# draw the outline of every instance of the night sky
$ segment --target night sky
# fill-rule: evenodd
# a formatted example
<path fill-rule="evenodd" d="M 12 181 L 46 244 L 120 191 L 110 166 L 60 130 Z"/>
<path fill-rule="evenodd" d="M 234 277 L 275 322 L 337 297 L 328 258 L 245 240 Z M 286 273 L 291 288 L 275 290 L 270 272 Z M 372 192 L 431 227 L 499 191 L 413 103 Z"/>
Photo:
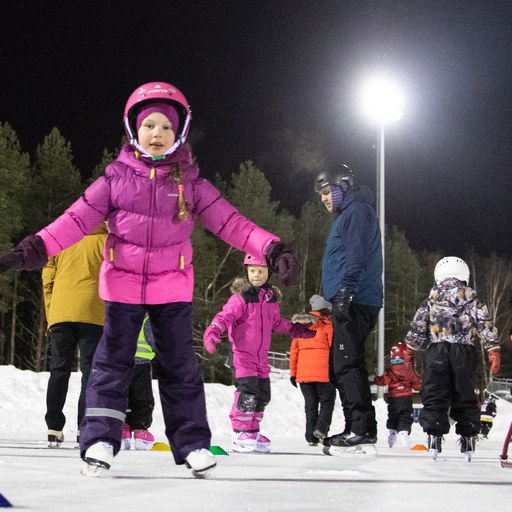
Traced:
<path fill-rule="evenodd" d="M 484 254 L 496 252 L 512 256 L 511 228 L 512 206 L 512 1 L 457 0 L 442 2 L 411 0 L 353 1 L 311 0 L 233 1 L 197 0 L 132 2 L 112 0 L 22 2 L 7 0 L 0 2 L 0 122 L 8 121 L 17 133 L 24 150 L 31 153 L 55 125 L 72 145 L 76 165 L 87 178 L 105 148 L 116 149 L 123 133 L 122 113 L 127 97 L 137 86 L 149 81 L 166 80 L 182 90 L 191 104 L 193 117 L 190 140 L 204 176 L 211 179 L 217 172 L 228 178 L 244 160 L 251 160 L 265 173 L 273 188 L 273 199 L 296 214 L 308 198 L 314 200 L 312 162 L 321 156 L 330 166 L 343 162 L 352 167 L 358 182 L 376 188 L 376 129 L 362 113 L 358 94 L 368 76 L 379 72 L 392 77 L 402 85 L 405 101 L 403 118 L 386 129 L 386 221 L 404 231 L 414 249 L 439 250 L 447 255 L 461 254 L 471 245 Z"/>

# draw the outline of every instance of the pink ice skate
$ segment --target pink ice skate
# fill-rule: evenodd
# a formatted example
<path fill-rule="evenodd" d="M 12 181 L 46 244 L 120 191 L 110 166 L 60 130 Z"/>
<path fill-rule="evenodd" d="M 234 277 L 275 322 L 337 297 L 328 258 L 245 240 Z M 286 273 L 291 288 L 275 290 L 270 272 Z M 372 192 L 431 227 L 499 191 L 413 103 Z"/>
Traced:
<path fill-rule="evenodd" d="M 128 424 L 123 424 L 121 436 L 121 450 L 129 450 L 131 447 L 131 439 L 132 435 L 130 427 Z"/>
<path fill-rule="evenodd" d="M 257 447 L 258 432 L 234 432 L 233 435 L 233 452 L 246 453 L 256 451 Z"/>
<path fill-rule="evenodd" d="M 135 448 L 137 450 L 142 450 L 147 451 L 151 450 L 154 444 L 154 436 L 147 430 L 134 430 L 134 434 Z"/>
<path fill-rule="evenodd" d="M 262 435 L 263 434 L 258 434 L 255 451 L 258 452 L 262 453 L 266 453 L 270 452 L 271 448 L 271 442 L 267 437 Z"/>

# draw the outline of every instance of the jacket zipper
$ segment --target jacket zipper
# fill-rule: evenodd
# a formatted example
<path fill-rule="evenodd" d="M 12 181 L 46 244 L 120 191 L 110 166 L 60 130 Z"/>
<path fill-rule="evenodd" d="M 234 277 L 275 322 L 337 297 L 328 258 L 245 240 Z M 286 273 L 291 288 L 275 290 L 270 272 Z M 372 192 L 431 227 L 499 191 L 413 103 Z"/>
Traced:
<path fill-rule="evenodd" d="M 149 216 L 150 220 L 148 232 L 147 236 L 146 249 L 144 260 L 143 268 L 142 281 L 141 298 L 142 304 L 146 304 L 147 271 L 149 260 L 149 248 L 152 247 L 152 237 L 154 217 L 153 218 L 154 210 L 156 191 L 155 168 L 151 168 L 149 177 L 151 189 L 150 200 L 150 212 Z"/>

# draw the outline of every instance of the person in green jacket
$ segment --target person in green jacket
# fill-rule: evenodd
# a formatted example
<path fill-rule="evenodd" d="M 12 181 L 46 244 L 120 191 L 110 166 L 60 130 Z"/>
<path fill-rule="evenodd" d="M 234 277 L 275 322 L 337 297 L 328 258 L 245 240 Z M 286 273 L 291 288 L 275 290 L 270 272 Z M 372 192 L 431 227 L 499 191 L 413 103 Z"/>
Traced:
<path fill-rule="evenodd" d="M 126 450 L 131 448 L 133 435 L 134 446 L 136 450 L 151 450 L 154 443 L 154 437 L 148 430 L 152 423 L 152 415 L 155 403 L 152 388 L 152 366 L 151 362 L 155 356 L 154 347 L 154 340 L 150 320 L 146 315 L 138 340 L 134 371 L 129 390 L 129 396 L 127 412 L 121 435 L 121 449 Z"/>
<path fill-rule="evenodd" d="M 42 271 L 43 292 L 50 345 L 50 376 L 48 382 L 46 400 L 47 411 L 45 417 L 49 446 L 56 447 L 64 440 L 63 430 L 66 420 L 63 410 L 67 395 L 70 376 L 75 366 L 75 352 L 79 350 L 79 364 L 82 375 L 81 388 L 78 404 L 78 416 L 77 441 L 79 436 L 79 426 L 85 413 L 85 393 L 95 350 L 103 332 L 104 318 L 104 303 L 100 298 L 98 292 L 99 271 L 103 260 L 102 253 L 107 235 L 107 226 L 102 223 L 92 234 L 84 237 L 80 242 L 51 258 Z"/>

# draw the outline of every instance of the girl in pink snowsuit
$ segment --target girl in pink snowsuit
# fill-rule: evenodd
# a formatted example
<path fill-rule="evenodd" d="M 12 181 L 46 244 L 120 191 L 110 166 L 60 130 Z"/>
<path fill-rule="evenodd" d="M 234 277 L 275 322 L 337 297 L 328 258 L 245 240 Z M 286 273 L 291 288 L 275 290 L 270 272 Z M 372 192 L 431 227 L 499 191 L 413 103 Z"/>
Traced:
<path fill-rule="evenodd" d="M 75 244 L 107 219 L 109 228 L 100 274 L 99 295 L 105 302 L 105 322 L 103 334 L 95 354 L 87 391 L 85 418 L 80 427 L 80 452 L 85 462 L 83 474 L 93 477 L 109 467 L 120 448 L 121 432 L 127 408 L 129 385 L 132 377 L 138 336 L 147 313 L 153 328 L 160 395 L 167 437 L 176 463 L 190 466 L 195 477 L 204 477 L 216 463 L 209 450 L 211 434 L 207 420 L 204 389 L 193 347 L 192 324 L 193 266 L 191 237 L 196 217 L 213 233 L 229 244 L 266 260 L 271 268 L 279 273 L 285 284 L 295 282 L 298 272 L 297 263 L 289 246 L 245 218 L 207 180 L 201 178 L 186 141 L 191 115 L 187 100 L 180 91 L 166 82 L 151 82 L 140 87 L 129 96 L 124 113 L 124 123 L 129 142 L 101 176 L 58 218 L 35 235 L 27 237 L 11 252 L 0 256 L 0 272 L 12 269 L 32 270 L 42 268 L 50 257 Z"/>
<path fill-rule="evenodd" d="M 233 450 L 237 452 L 269 452 L 271 441 L 259 432 L 265 409 L 271 398 L 268 356 L 273 331 L 293 337 L 306 338 L 312 337 L 316 334 L 308 329 L 309 324 L 293 323 L 280 316 L 280 291 L 268 283 L 269 271 L 265 260 L 246 254 L 244 261 L 247 272 L 247 278 L 236 278 L 231 288 L 233 294 L 223 308 L 214 318 L 204 334 L 204 347 L 210 353 L 214 353 L 223 333 L 227 330 L 229 339 L 232 344 L 236 391 L 230 415 L 233 431 Z"/>

